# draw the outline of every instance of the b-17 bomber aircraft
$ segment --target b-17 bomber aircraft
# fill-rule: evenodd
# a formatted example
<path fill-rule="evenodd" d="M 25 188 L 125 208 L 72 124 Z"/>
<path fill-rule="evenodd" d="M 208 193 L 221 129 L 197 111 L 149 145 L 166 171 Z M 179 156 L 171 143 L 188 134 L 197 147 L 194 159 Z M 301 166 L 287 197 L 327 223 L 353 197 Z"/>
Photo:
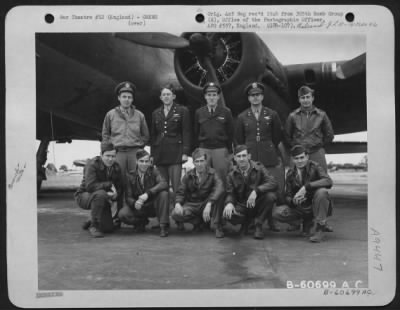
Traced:
<path fill-rule="evenodd" d="M 118 104 L 114 91 L 116 84 L 122 81 L 131 81 L 137 86 L 134 105 L 144 113 L 149 125 L 152 111 L 160 105 L 159 93 L 161 86 L 171 83 L 178 87 L 177 102 L 187 106 L 192 113 L 205 102 L 202 93 L 202 85 L 211 81 L 220 85 L 223 91 L 219 104 L 228 106 L 235 117 L 249 105 L 243 90 L 246 85 L 256 80 L 265 84 L 264 104 L 277 111 L 283 124 L 291 111 L 298 107 L 297 90 L 301 85 L 307 85 L 317 90 L 317 106 L 326 111 L 334 126 L 335 134 L 343 134 L 367 130 L 366 105 L 366 53 L 349 60 L 288 65 L 283 66 L 260 37 L 255 33 L 241 33 L 184 33 L 180 36 L 166 33 L 38 33 L 36 37 L 37 139 L 41 141 L 37 153 L 38 187 L 45 178 L 44 167 L 49 141 L 68 142 L 75 140 L 101 140 L 101 129 L 105 114 Z M 353 153 L 366 151 L 366 143 L 350 142 L 335 142 L 327 149 L 327 153 Z"/>

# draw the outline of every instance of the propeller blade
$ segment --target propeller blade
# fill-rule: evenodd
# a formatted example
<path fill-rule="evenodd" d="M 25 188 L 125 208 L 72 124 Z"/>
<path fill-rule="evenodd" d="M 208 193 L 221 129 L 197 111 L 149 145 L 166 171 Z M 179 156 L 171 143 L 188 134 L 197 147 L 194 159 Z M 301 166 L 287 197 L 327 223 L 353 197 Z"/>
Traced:
<path fill-rule="evenodd" d="M 158 48 L 170 48 L 174 49 L 179 48 L 184 48 L 189 46 L 189 41 L 182 37 L 167 33 L 115 33 L 114 36 L 122 39 L 142 45 L 147 46 Z"/>
<path fill-rule="evenodd" d="M 364 53 L 360 55 L 338 66 L 336 74 L 337 78 L 342 79 L 346 79 L 352 76 L 359 74 L 364 73 L 366 69 L 366 53 Z"/>
<path fill-rule="evenodd" d="M 209 82 L 213 82 L 219 86 L 220 88 L 221 86 L 217 77 L 215 68 L 214 67 L 212 64 L 211 59 L 207 56 L 205 56 L 203 60 L 204 64 L 208 74 L 208 80 Z M 219 104 L 222 106 L 226 107 L 224 96 L 222 90 L 221 88 L 221 90 Z"/>

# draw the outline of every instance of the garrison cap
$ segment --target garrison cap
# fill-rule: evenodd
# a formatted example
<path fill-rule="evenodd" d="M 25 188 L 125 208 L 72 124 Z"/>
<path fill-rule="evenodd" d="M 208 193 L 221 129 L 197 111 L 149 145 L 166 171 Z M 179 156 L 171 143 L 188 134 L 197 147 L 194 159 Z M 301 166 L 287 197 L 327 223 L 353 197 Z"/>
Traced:
<path fill-rule="evenodd" d="M 102 154 L 107 151 L 111 151 L 116 149 L 114 145 L 111 142 L 103 141 L 101 143 L 101 154 Z"/>
<path fill-rule="evenodd" d="M 204 156 L 206 159 L 207 157 L 206 153 L 202 150 L 198 148 L 197 148 L 193 151 L 192 156 L 193 161 L 198 158 Z"/>
<path fill-rule="evenodd" d="M 133 94 L 131 95 L 134 95 L 136 91 L 136 88 L 134 84 L 128 81 L 124 81 L 126 82 L 119 83 L 115 88 L 115 93 L 118 95 L 123 92 L 129 92 Z"/>
<path fill-rule="evenodd" d="M 304 85 L 305 86 L 301 86 L 298 90 L 298 97 L 300 97 L 310 93 L 313 95 L 314 94 L 314 90 L 309 87 Z"/>
<path fill-rule="evenodd" d="M 207 82 L 203 88 L 203 94 L 207 93 L 208 92 L 217 92 L 219 94 L 221 92 L 221 88 L 216 83 L 212 82 L 208 82 L 208 84 Z"/>
<path fill-rule="evenodd" d="M 246 86 L 245 91 L 246 95 L 256 94 L 259 93 L 263 94 L 265 89 L 264 85 L 262 83 L 256 82 L 252 82 Z"/>
<path fill-rule="evenodd" d="M 237 145 L 234 149 L 234 155 L 235 155 L 245 150 L 249 151 L 248 150 L 248 149 L 246 145 Z"/>
<path fill-rule="evenodd" d="M 304 146 L 300 145 L 296 145 L 292 147 L 290 151 L 291 156 L 294 156 L 292 157 L 299 155 L 303 153 L 308 154 L 308 151 Z"/>
<path fill-rule="evenodd" d="M 147 151 L 143 149 L 139 149 L 136 154 L 136 159 L 138 160 L 146 156 L 150 155 Z"/>

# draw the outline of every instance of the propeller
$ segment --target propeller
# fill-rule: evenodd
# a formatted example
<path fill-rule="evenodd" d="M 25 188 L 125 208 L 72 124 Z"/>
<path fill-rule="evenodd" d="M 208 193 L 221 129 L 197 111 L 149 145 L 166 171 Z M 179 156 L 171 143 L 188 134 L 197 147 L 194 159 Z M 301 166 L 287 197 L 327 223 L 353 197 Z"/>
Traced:
<path fill-rule="evenodd" d="M 201 62 L 204 66 L 204 68 L 207 72 L 207 81 L 212 82 L 221 87 L 218 79 L 216 70 L 213 64 L 213 57 L 220 58 L 218 55 L 213 55 L 214 34 L 208 34 L 194 33 L 190 35 L 189 39 L 171 34 L 167 33 L 115 33 L 114 36 L 128 41 L 147 46 L 159 48 L 168 48 L 179 49 L 188 48 Z M 220 97 L 220 104 L 225 107 L 225 101 L 222 91 Z"/>
<path fill-rule="evenodd" d="M 189 39 L 190 43 L 190 47 L 193 52 L 197 57 L 204 65 L 205 69 L 207 70 L 207 74 L 208 78 L 206 79 L 210 82 L 213 82 L 221 88 L 216 72 L 211 60 L 212 52 L 212 36 L 208 38 L 204 35 L 199 33 L 193 33 Z M 224 96 L 221 90 L 219 104 L 224 107 L 226 106 Z"/>
<path fill-rule="evenodd" d="M 188 47 L 190 43 L 188 40 L 182 37 L 167 33 L 115 33 L 114 36 L 131 42 L 147 46 L 159 48 L 171 48 L 175 49 Z"/>
<path fill-rule="evenodd" d="M 360 55 L 338 66 L 336 74 L 337 78 L 342 79 L 346 79 L 355 75 L 360 74 L 365 72 L 366 60 L 366 53 L 364 53 Z"/>

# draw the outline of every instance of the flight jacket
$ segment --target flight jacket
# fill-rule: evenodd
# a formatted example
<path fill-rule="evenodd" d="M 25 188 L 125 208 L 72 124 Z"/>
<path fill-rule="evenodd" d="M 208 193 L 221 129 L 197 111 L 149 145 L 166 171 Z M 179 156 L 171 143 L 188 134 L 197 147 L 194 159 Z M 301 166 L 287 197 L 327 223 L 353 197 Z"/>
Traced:
<path fill-rule="evenodd" d="M 290 113 L 286 122 L 286 138 L 289 145 L 291 148 L 295 145 L 302 145 L 308 149 L 311 154 L 316 151 L 333 141 L 334 135 L 332 125 L 326 113 L 320 109 L 315 107 L 309 112 L 303 111 L 303 109 L 299 108 Z"/>
<path fill-rule="evenodd" d="M 150 137 L 148 128 L 144 114 L 132 105 L 132 108 L 129 116 L 122 112 L 120 106 L 117 107 L 109 111 L 106 115 L 103 123 L 102 134 L 102 140 L 111 142 L 118 150 L 118 147 L 144 147 L 149 141 Z"/>
<path fill-rule="evenodd" d="M 246 203 L 250 194 L 253 190 L 256 192 L 257 196 L 264 193 L 269 192 L 274 192 L 278 189 L 278 185 L 275 179 L 272 175 L 268 173 L 267 169 L 261 163 L 250 160 L 250 167 L 245 178 L 237 165 L 233 166 L 227 177 L 225 206 L 229 203 L 235 204 L 239 203 L 244 205 Z"/>

